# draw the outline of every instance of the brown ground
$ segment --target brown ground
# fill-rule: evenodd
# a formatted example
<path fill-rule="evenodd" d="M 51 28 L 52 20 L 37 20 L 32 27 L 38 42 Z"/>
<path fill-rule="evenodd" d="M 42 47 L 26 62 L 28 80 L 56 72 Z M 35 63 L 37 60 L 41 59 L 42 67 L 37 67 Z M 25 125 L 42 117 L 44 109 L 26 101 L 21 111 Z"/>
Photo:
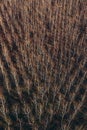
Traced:
<path fill-rule="evenodd" d="M 87 130 L 87 4 L 86 0 L 1 0 L 0 3 L 0 130 L 50 130 Z"/>

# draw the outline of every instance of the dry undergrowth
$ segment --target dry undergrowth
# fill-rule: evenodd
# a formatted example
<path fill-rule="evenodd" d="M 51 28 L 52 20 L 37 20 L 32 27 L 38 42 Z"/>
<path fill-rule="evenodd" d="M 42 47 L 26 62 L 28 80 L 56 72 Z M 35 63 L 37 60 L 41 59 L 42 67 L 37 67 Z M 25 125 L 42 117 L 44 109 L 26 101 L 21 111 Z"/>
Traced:
<path fill-rule="evenodd" d="M 64 130 L 87 130 L 87 33 L 87 4 L 86 0 L 1 0 L 0 3 L 0 130 Z"/>

